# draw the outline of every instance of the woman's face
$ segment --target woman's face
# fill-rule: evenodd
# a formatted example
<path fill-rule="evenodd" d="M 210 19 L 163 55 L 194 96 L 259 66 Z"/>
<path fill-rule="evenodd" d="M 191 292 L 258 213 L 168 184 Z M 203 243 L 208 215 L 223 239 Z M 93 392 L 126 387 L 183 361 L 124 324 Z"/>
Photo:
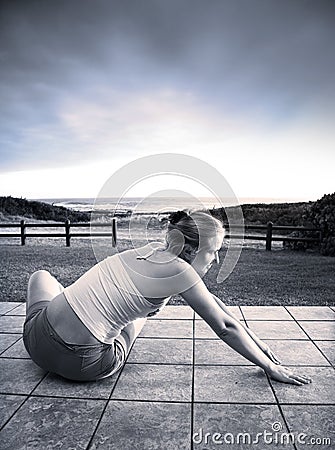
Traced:
<path fill-rule="evenodd" d="M 215 260 L 219 264 L 219 258 L 218 253 L 222 246 L 224 235 L 224 233 L 219 232 L 215 237 L 206 239 L 201 248 L 197 251 L 194 259 L 192 263 L 192 266 L 201 277 L 205 275 L 212 266 Z"/>

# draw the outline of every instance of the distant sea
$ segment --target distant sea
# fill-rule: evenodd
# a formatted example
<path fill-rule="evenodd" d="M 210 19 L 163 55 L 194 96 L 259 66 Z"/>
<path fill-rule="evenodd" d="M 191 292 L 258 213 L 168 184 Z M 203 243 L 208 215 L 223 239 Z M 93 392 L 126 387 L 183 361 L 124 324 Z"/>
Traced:
<path fill-rule="evenodd" d="M 59 198 L 37 199 L 55 206 L 63 206 L 70 209 L 86 212 L 91 212 L 95 209 L 110 211 L 131 212 L 143 214 L 155 214 L 179 210 L 187 208 L 192 209 L 206 208 L 210 209 L 231 206 L 238 204 L 248 204 L 263 203 L 267 204 L 274 203 L 289 203 L 303 201 L 298 199 L 276 198 L 240 198 L 238 202 L 226 199 L 221 201 L 214 197 L 202 197 L 195 199 L 187 197 L 148 197 L 144 198 L 138 197 L 124 197 L 120 202 L 118 198 L 109 198 L 99 199 L 97 203 L 94 198 Z"/>

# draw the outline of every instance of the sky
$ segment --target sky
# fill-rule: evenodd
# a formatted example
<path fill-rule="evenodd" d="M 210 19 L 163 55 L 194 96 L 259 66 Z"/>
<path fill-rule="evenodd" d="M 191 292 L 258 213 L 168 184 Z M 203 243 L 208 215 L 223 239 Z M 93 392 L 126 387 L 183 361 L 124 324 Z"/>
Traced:
<path fill-rule="evenodd" d="M 199 158 L 216 168 L 228 182 L 238 198 L 270 198 L 314 200 L 334 191 L 335 143 L 335 52 L 335 3 L 331 0 L 118 0 L 1 0 L 0 9 L 0 194 L 30 198 L 95 197 L 108 179 L 116 170 L 140 157 L 164 153 L 179 153 Z M 152 190 L 167 188 L 164 177 L 152 176 Z M 143 195 L 140 182 L 134 194 Z"/>

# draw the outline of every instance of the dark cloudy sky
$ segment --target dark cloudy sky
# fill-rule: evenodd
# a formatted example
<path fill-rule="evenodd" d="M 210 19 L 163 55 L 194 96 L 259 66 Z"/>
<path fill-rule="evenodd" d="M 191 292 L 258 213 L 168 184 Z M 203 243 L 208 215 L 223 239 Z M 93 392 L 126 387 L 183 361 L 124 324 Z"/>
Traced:
<path fill-rule="evenodd" d="M 91 0 L 2 0 L 0 4 L 0 59 L 1 69 L 0 115 L 0 193 L 30 197 L 95 196 L 102 182 L 120 166 L 138 157 L 162 152 L 176 152 L 199 157 L 218 168 L 228 180 L 238 196 L 317 198 L 334 190 L 335 136 L 335 57 L 335 2 L 331 0 Z"/>

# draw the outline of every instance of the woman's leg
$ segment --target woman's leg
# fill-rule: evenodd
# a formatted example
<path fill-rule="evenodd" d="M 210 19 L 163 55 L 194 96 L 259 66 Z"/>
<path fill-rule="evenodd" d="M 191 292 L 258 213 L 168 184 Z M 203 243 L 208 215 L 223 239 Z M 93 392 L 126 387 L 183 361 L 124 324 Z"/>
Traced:
<path fill-rule="evenodd" d="M 34 307 L 37 303 L 42 302 L 50 301 L 62 291 L 63 287 L 48 271 L 44 270 L 38 270 L 32 274 L 29 280 L 27 293 L 26 312 L 28 318 L 29 313 Z"/>
<path fill-rule="evenodd" d="M 35 363 L 46 370 L 49 370 L 46 363 L 46 359 L 45 355 L 50 351 L 42 348 L 45 340 L 45 334 L 43 334 L 43 317 L 39 313 L 49 306 L 52 299 L 61 292 L 61 288 L 57 280 L 48 272 L 44 270 L 38 270 L 31 275 L 28 284 L 26 308 L 26 317 L 23 332 L 23 341 L 27 351 Z"/>
<path fill-rule="evenodd" d="M 126 356 L 127 356 L 135 340 L 140 333 L 142 329 L 146 322 L 147 318 L 139 318 L 132 322 L 122 329 L 120 335 L 116 338 L 122 345 L 125 350 Z"/>

